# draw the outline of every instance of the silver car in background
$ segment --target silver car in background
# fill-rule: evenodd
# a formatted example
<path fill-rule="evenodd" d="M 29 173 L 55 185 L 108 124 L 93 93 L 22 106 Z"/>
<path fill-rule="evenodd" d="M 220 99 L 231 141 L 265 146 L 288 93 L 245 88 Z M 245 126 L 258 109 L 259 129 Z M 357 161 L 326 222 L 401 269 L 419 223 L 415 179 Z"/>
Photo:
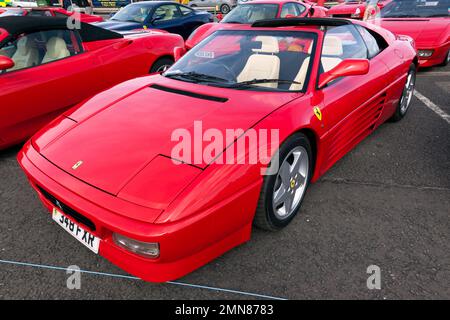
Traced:
<path fill-rule="evenodd" d="M 200 8 L 210 10 L 214 10 L 216 7 L 222 14 L 226 14 L 230 12 L 232 8 L 234 8 L 237 4 L 237 0 L 191 0 L 188 5 L 189 7 L 194 8 Z"/>

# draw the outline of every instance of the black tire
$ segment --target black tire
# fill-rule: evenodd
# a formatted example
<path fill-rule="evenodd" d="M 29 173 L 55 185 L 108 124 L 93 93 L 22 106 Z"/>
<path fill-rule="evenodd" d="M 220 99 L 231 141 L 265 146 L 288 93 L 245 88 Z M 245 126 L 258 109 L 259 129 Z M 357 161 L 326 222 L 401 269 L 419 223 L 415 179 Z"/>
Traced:
<path fill-rule="evenodd" d="M 263 185 L 261 189 L 260 196 L 253 223 L 258 228 L 269 231 L 277 231 L 287 226 L 298 213 L 309 185 L 314 165 L 314 160 L 310 140 L 302 133 L 296 133 L 286 140 L 279 149 L 279 163 L 280 169 L 283 162 L 291 153 L 291 151 L 298 147 L 302 147 L 306 150 L 308 158 L 308 172 L 305 181 L 305 186 L 303 194 L 300 199 L 299 203 L 295 207 L 292 213 L 285 218 L 281 219 L 276 215 L 273 206 L 273 196 L 275 189 L 275 184 L 277 180 L 279 168 L 277 174 L 271 175 L 266 175 L 264 178 Z"/>
<path fill-rule="evenodd" d="M 174 62 L 175 61 L 171 58 L 167 57 L 162 57 L 164 58 L 161 58 L 156 61 L 155 62 L 150 69 L 150 74 L 166 71 L 162 69 L 165 67 L 168 67 L 172 65 Z"/>
<path fill-rule="evenodd" d="M 447 66 L 450 60 L 450 50 L 449 50 L 445 58 L 444 59 L 444 60 L 440 66 Z"/>
<path fill-rule="evenodd" d="M 223 14 L 228 14 L 231 10 L 230 6 L 226 4 L 223 4 L 220 8 L 220 12 Z"/>
<path fill-rule="evenodd" d="M 408 104 L 406 108 L 407 109 L 402 108 L 402 102 L 405 97 L 407 89 L 406 85 L 408 82 L 408 78 L 411 73 L 413 81 L 413 89 L 412 96 L 414 92 L 415 81 L 416 81 L 417 68 L 415 64 L 411 64 L 411 65 L 408 71 L 408 76 L 405 84 L 405 88 L 403 90 L 402 95 L 399 102 L 394 114 L 390 119 L 392 122 L 396 122 L 401 120 L 406 114 L 409 109 L 411 102 L 410 100 Z"/>

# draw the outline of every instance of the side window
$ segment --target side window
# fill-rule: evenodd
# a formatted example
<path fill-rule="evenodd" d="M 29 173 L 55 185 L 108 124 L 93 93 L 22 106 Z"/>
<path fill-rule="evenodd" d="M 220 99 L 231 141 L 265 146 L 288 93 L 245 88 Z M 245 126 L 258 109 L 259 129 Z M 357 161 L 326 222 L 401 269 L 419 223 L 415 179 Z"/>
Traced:
<path fill-rule="evenodd" d="M 5 44 L 0 50 L 3 54 L 9 56 L 16 65 L 12 68 L 5 71 L 9 72 L 29 68 L 63 59 L 80 53 L 83 51 L 80 39 L 76 32 L 67 30 L 51 30 L 46 31 L 20 35 L 15 39 Z"/>
<path fill-rule="evenodd" d="M 298 3 L 296 5 L 299 12 L 299 15 L 303 13 L 306 9 L 307 8 L 303 5 Z"/>
<path fill-rule="evenodd" d="M 342 60 L 354 58 L 367 59 L 367 48 L 358 32 L 356 30 L 354 26 L 350 25 L 344 25 L 330 28 L 326 31 L 322 48 L 321 63 L 321 72 L 326 72 L 332 69 L 339 64 Z"/>
<path fill-rule="evenodd" d="M 361 35 L 367 46 L 369 59 L 370 58 L 374 57 L 381 51 L 378 43 L 374 36 L 365 28 L 361 26 L 356 26 L 356 27 Z"/>
<path fill-rule="evenodd" d="M 194 10 L 184 6 L 179 6 L 180 11 L 182 16 L 186 16 L 192 13 L 193 11 Z"/>
<path fill-rule="evenodd" d="M 155 10 L 153 18 L 156 19 L 155 22 L 156 24 L 160 23 L 165 22 L 179 18 L 181 14 L 176 5 L 168 4 L 170 5 L 162 5 L 160 6 Z"/>
<path fill-rule="evenodd" d="M 282 10 L 280 16 L 281 18 L 285 18 L 289 15 L 294 16 L 299 16 L 301 12 L 299 10 L 296 3 L 287 3 L 283 5 Z"/>

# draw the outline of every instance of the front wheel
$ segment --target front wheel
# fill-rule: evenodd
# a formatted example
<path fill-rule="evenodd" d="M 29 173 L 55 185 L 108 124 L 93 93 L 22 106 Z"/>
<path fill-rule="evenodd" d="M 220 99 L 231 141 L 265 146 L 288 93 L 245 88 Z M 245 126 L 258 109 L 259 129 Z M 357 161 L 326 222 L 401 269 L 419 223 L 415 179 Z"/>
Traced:
<path fill-rule="evenodd" d="M 297 133 L 289 138 L 279 149 L 279 167 L 276 174 L 265 176 L 254 220 L 254 225 L 262 229 L 272 231 L 278 230 L 288 225 L 299 211 L 311 178 L 313 165 L 313 159 L 311 145 L 307 137 L 301 133 Z M 271 163 L 276 162 L 274 158 Z"/>
<path fill-rule="evenodd" d="M 449 64 L 450 60 L 450 50 L 449 50 L 444 60 L 441 65 L 442 66 L 447 66 Z"/>
<path fill-rule="evenodd" d="M 414 93 L 416 78 L 416 68 L 415 64 L 411 64 L 407 75 L 407 79 L 401 96 L 400 101 L 394 114 L 391 119 L 395 122 L 401 120 L 406 114 L 410 106 L 412 98 Z"/>
<path fill-rule="evenodd" d="M 167 70 L 174 62 L 175 61 L 171 58 L 167 58 L 161 58 L 156 61 L 152 66 L 150 70 L 150 72 L 151 74 L 156 73 L 161 73 Z"/>
<path fill-rule="evenodd" d="M 220 8 L 221 13 L 223 14 L 227 14 L 229 13 L 231 9 L 229 5 L 225 4 L 223 4 Z"/>

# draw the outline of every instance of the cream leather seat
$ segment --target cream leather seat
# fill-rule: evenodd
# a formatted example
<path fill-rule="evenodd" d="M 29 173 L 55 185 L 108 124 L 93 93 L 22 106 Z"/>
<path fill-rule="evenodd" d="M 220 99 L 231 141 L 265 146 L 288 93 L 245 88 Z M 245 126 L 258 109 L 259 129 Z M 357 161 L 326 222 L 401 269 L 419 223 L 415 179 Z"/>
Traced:
<path fill-rule="evenodd" d="M 22 69 L 34 66 L 39 63 L 39 54 L 37 49 L 32 47 L 32 42 L 28 37 L 23 37 L 18 40 L 17 45 L 17 49 L 11 58 L 15 64 L 13 68 L 9 69 L 9 71 Z"/>
<path fill-rule="evenodd" d="M 322 52 L 321 62 L 325 73 L 326 72 L 332 69 L 338 65 L 342 60 L 343 51 L 343 47 L 342 40 L 335 36 L 325 36 L 324 41 Z"/>
<path fill-rule="evenodd" d="M 61 38 L 57 37 L 51 37 L 47 42 L 46 46 L 46 50 L 47 50 L 45 55 L 43 58 L 42 63 L 46 63 L 64 58 L 70 56 L 70 52 L 67 48 L 66 42 Z"/>
<path fill-rule="evenodd" d="M 259 36 L 254 40 L 262 42 L 261 49 L 252 49 L 254 53 L 249 58 L 244 68 L 237 78 L 237 82 L 250 81 L 257 79 L 278 79 L 280 71 L 280 58 L 274 54 L 279 53 L 279 45 L 276 37 L 266 36 Z M 272 88 L 278 88 L 278 82 L 274 82 L 272 83 L 267 83 L 257 84 L 257 86 Z"/>

